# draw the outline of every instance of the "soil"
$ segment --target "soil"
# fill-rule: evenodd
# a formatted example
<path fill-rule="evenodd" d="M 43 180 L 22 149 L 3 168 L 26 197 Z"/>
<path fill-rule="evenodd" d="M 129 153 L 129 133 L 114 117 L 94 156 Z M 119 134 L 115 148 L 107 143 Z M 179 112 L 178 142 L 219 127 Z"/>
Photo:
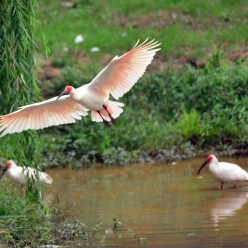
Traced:
<path fill-rule="evenodd" d="M 144 28 L 151 25 L 154 26 L 159 27 L 161 28 L 172 24 L 175 23 L 177 17 L 175 13 L 165 12 L 156 12 L 156 13 L 139 17 L 132 15 L 127 16 L 123 15 L 114 20 L 114 25 L 124 27 L 127 25 L 131 25 L 134 28 Z"/>
<path fill-rule="evenodd" d="M 44 55 L 40 54 L 38 58 L 38 63 L 39 67 L 37 71 L 37 76 L 39 81 L 43 82 L 45 80 L 50 80 L 54 78 L 62 78 L 63 76 L 63 74 L 61 68 L 58 68 L 52 65 L 52 61 L 49 57 L 49 59 L 46 59 Z"/>

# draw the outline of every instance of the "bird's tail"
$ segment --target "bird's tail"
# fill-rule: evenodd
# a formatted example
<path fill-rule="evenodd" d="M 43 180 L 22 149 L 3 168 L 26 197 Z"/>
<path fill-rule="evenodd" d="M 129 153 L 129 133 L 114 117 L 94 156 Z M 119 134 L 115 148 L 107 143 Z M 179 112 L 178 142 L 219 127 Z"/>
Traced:
<path fill-rule="evenodd" d="M 105 105 L 107 108 L 107 109 L 113 118 L 117 118 L 123 111 L 122 107 L 125 105 L 122 103 L 108 100 L 106 105 L 105 103 Z M 101 117 L 97 112 L 97 111 L 92 110 L 91 113 L 92 122 L 93 121 L 97 122 L 101 122 L 103 121 Z M 110 121 L 110 118 L 107 112 L 103 107 L 100 111 L 101 114 L 105 120 Z"/>

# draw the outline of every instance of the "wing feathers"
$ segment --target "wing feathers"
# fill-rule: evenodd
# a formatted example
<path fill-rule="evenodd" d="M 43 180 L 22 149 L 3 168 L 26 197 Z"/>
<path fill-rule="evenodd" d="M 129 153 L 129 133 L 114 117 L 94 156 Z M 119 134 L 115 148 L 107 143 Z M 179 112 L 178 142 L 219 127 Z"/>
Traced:
<path fill-rule="evenodd" d="M 75 101 L 69 96 L 64 96 L 57 101 L 56 97 L 42 102 L 29 105 L 22 107 L 18 110 L 10 114 L 4 116 L 0 116 L 0 132 L 2 132 L 1 137 L 9 133 L 21 132 L 28 129 L 40 129 L 55 125 L 70 123 L 74 123 L 76 119 L 80 120 L 82 115 L 83 116 L 87 115 L 88 110 L 81 105 Z"/>
<path fill-rule="evenodd" d="M 145 72 L 146 68 L 151 62 L 156 52 L 160 50 L 160 48 L 156 48 L 161 44 L 156 41 L 154 43 L 154 39 L 148 42 L 148 37 L 145 41 L 138 45 L 139 39 L 135 45 L 129 52 L 125 54 L 120 57 L 116 56 L 109 64 L 105 69 L 101 71 L 89 85 L 89 88 L 96 92 L 101 92 L 105 94 L 111 93 L 115 99 L 117 99 L 122 96 L 131 89 L 131 88 Z"/>

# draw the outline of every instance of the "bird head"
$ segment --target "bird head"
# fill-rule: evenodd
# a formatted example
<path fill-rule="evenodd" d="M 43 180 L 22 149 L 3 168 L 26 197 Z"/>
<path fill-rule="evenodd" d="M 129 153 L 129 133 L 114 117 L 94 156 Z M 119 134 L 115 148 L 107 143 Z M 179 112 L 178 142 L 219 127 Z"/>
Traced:
<path fill-rule="evenodd" d="M 66 86 L 63 92 L 58 96 L 57 100 L 63 95 L 71 93 L 71 92 L 74 88 L 71 86 Z"/>
<path fill-rule="evenodd" d="M 8 160 L 6 164 L 6 165 L 2 171 L 1 176 L 2 177 L 7 170 L 12 166 L 13 161 L 12 160 Z"/>
<path fill-rule="evenodd" d="M 215 155 L 209 155 L 207 158 L 207 159 L 202 165 L 198 171 L 197 176 L 199 175 L 201 170 L 203 169 L 206 164 L 210 163 L 214 156 Z"/>

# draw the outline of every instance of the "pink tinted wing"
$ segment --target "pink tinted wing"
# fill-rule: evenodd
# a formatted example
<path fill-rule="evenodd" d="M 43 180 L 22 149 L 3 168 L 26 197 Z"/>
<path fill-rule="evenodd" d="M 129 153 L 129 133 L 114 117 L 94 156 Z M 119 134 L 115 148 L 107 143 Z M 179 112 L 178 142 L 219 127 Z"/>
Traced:
<path fill-rule="evenodd" d="M 89 85 L 89 88 L 95 91 L 96 93 L 104 95 L 105 94 L 111 93 L 114 98 L 117 99 L 122 96 L 131 89 L 131 88 L 145 72 L 146 68 L 151 62 L 156 52 L 160 50 L 160 48 L 156 48 L 161 44 L 157 44 L 154 40 L 147 42 L 147 38 L 142 44 L 138 45 L 139 41 L 135 45 L 132 50 L 125 54 L 120 57 L 116 56 L 93 80 Z"/>
<path fill-rule="evenodd" d="M 18 133 L 30 129 L 42 129 L 50 126 L 71 123 L 75 123 L 75 120 L 80 120 L 82 117 L 87 115 L 87 109 L 75 101 L 69 96 L 63 96 L 57 101 L 57 97 L 38 103 L 33 104 L 22 107 L 18 110 L 8 115 L 0 116 L 0 132 L 2 132 L 1 137 L 7 134 Z"/>

